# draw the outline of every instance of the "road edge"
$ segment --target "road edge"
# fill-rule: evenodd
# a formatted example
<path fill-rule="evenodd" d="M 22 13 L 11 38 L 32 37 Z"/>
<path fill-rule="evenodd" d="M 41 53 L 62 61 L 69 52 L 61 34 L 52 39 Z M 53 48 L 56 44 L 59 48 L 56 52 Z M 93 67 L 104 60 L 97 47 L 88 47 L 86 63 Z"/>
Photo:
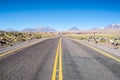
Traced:
<path fill-rule="evenodd" d="M 79 40 L 73 39 L 66 37 L 69 39 L 79 43 L 92 49 L 103 55 L 112 59 L 118 62 L 120 62 L 120 59 L 111 54 L 109 54 L 109 53 L 102 50 L 93 46 L 89 45 L 85 43 L 80 42 Z"/>
<path fill-rule="evenodd" d="M 42 40 L 41 40 L 33 42 L 33 43 L 27 45 L 23 45 L 17 48 L 11 50 L 5 51 L 7 52 L 0 53 L 0 58 L 1 58 L 8 55 L 13 54 L 13 52 L 15 52 L 26 48 L 36 44 L 43 41 L 49 39 L 53 39 L 51 38 L 47 38 Z M 53 38 L 55 38 L 54 36 Z"/>

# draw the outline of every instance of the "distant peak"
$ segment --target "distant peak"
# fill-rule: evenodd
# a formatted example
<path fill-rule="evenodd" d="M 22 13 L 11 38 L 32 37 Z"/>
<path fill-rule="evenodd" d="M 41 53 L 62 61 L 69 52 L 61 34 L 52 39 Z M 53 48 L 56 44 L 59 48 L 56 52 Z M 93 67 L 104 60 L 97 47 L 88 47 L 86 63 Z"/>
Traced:
<path fill-rule="evenodd" d="M 48 26 L 41 26 L 43 27 L 39 27 L 35 29 L 30 28 L 32 29 L 25 29 L 22 31 L 31 32 L 51 32 L 56 31 L 56 30 Z"/>
<path fill-rule="evenodd" d="M 99 28 L 94 27 L 96 28 L 92 28 L 91 30 L 97 30 Z"/>
<path fill-rule="evenodd" d="M 75 26 L 69 29 L 70 30 L 78 30 L 80 29 Z"/>
<path fill-rule="evenodd" d="M 107 26 L 107 27 L 104 28 L 106 29 L 116 28 L 120 28 L 120 24 L 118 23 L 114 24 L 112 24 Z"/>
<path fill-rule="evenodd" d="M 18 32 L 18 31 L 11 28 L 8 28 L 3 31 L 12 32 Z"/>

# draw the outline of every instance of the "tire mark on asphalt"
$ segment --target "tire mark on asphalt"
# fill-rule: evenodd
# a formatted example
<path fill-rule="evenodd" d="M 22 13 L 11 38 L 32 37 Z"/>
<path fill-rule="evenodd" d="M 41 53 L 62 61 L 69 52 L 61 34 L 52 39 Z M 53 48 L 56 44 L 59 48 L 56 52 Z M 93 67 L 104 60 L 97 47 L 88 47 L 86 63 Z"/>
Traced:
<path fill-rule="evenodd" d="M 119 79 L 116 80 L 119 80 L 120 79 L 120 63 L 112 59 L 107 57 L 92 49 L 86 46 L 79 43 L 79 45 L 78 42 L 76 42 L 72 40 L 71 40 L 73 43 L 78 44 L 80 47 L 81 45 L 81 47 L 84 51 L 85 49 L 87 53 L 89 53 L 92 57 L 93 55 L 93 58 L 99 62 L 99 63 L 103 65 L 107 68 L 108 68 L 110 72 L 114 74 L 116 77 L 117 79 L 119 76 Z M 87 49 L 88 50 L 86 50 L 86 49 Z"/>
<path fill-rule="evenodd" d="M 44 52 L 46 53 L 50 51 L 46 49 L 49 48 L 49 45 L 53 45 L 53 46 L 55 45 L 51 43 L 54 43 L 56 39 L 48 39 L 50 40 L 46 40 L 34 45 L 34 46 L 29 47 L 24 49 L 9 56 L 1 60 L 0 61 L 0 80 L 33 80 L 33 76 L 34 77 L 37 70 L 40 65 L 42 65 L 41 62 L 43 61 L 40 61 L 44 58 L 41 56 L 45 56 L 46 55 L 42 52 Z"/>
<path fill-rule="evenodd" d="M 34 77 L 33 80 L 42 80 L 42 78 L 39 78 L 42 77 L 43 75 L 40 75 L 41 72 L 42 72 L 42 68 L 44 68 L 44 66 L 45 66 L 47 61 L 49 61 L 50 57 L 51 54 L 53 54 L 53 52 L 52 52 L 53 50 L 51 49 L 56 48 L 56 46 L 53 46 L 53 45 L 49 46 L 51 48 L 49 49 L 48 53 L 46 53 L 46 55 L 45 55 L 44 59 L 42 60 L 42 62 L 41 62 L 42 65 L 39 66 L 38 69 L 37 69 Z M 59 41 L 57 40 L 56 42 L 54 41 L 54 42 L 51 42 L 51 44 L 55 43 L 57 45 L 57 41 Z M 48 67 L 49 65 L 47 65 Z M 54 51 L 56 50 L 56 49 Z M 55 54 L 54 54 L 55 55 Z M 47 63 L 48 64 L 48 63 Z M 52 64 L 51 64 L 52 65 Z M 52 73 L 52 72 L 51 73 Z M 51 76 L 51 75 L 50 75 Z"/>
<path fill-rule="evenodd" d="M 84 78 L 81 74 L 81 73 L 78 69 L 77 65 L 75 63 L 71 54 L 71 52 L 69 52 L 67 45 L 66 47 L 66 43 L 67 42 L 63 41 L 63 80 L 83 80 Z"/>

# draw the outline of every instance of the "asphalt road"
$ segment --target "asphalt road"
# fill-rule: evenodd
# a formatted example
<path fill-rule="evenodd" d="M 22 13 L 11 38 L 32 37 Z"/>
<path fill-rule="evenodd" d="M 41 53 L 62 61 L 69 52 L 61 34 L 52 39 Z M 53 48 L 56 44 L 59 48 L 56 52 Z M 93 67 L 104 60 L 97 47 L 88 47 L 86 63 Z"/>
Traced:
<path fill-rule="evenodd" d="M 69 39 L 65 38 L 62 40 L 63 56 L 63 80 L 120 80 L 120 63 L 116 61 L 105 56 L 104 56 L 98 52 L 97 52 L 94 50 L 79 43 Z"/>
<path fill-rule="evenodd" d="M 62 43 L 62 70 L 63 80 L 120 80 L 120 62 L 117 62 L 117 61 L 107 57 L 92 49 L 84 45 L 69 39 L 64 37 L 63 36 L 61 41 Z M 55 60 L 56 52 L 58 44 L 59 38 L 54 38 L 46 40 L 45 40 L 39 43 L 21 50 L 13 53 L 13 54 L 10 55 L 0 59 L 0 80 L 51 80 Z"/>
<path fill-rule="evenodd" d="M 20 51 L 18 51 L 15 53 L 1 60 L 0 61 L 0 80 L 51 80 L 51 78 L 53 67 L 55 55 L 56 50 L 58 41 L 60 39 L 56 38 L 51 39 L 45 40 L 39 43 L 29 47 Z"/>

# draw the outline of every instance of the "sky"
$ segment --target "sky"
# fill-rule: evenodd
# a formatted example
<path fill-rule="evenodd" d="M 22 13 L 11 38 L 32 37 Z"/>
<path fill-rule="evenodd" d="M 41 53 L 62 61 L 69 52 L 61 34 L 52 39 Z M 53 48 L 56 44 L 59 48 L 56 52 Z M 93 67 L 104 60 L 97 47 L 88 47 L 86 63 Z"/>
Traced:
<path fill-rule="evenodd" d="M 67 30 L 70 28 L 75 26 L 82 30 L 87 30 L 93 28 L 101 28 L 109 25 L 115 23 L 120 23 L 120 4 L 119 6 L 120 0 L 0 0 L 0 30 L 3 30 L 11 28 L 12 29 L 18 30 L 22 30 L 28 28 L 36 28 L 40 27 L 47 26 L 51 27 L 59 31 L 63 30 Z"/>

